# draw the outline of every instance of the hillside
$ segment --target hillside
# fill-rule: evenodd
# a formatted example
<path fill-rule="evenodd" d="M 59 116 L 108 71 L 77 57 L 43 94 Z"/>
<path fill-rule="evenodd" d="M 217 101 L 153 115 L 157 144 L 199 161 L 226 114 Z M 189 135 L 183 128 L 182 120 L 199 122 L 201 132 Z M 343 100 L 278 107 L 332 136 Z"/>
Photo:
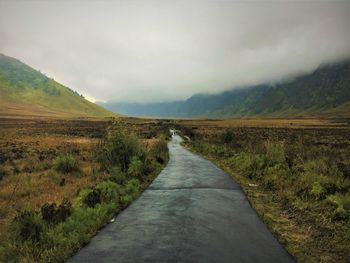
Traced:
<path fill-rule="evenodd" d="M 16 59 L 0 54 L 0 115 L 5 116 L 19 115 L 20 116 L 46 116 L 69 117 L 103 117 L 115 115 L 102 107 L 90 102 L 74 91 L 60 84 Z"/>
<path fill-rule="evenodd" d="M 232 117 L 263 116 L 280 117 L 299 116 L 321 114 L 332 114 L 349 115 L 350 91 L 350 61 L 344 61 L 344 62 L 322 66 L 315 70 L 313 73 L 301 76 L 290 81 L 274 85 L 261 85 L 228 91 L 217 94 L 197 94 L 184 101 L 146 104 L 132 103 L 113 103 L 113 102 L 101 104 L 110 110 L 130 115 L 143 116 L 182 117 Z"/>

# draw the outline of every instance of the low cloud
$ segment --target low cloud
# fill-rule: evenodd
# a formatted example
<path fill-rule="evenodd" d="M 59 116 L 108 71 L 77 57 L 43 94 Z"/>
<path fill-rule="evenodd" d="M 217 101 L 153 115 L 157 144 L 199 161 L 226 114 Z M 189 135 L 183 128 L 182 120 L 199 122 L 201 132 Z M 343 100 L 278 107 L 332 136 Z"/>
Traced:
<path fill-rule="evenodd" d="M 213 93 L 237 87 L 265 82 L 278 81 L 284 78 L 313 70 L 320 64 L 339 60 L 350 56 L 350 1 L 268 1 L 264 2 L 210 1 L 10 1 L 0 0 L 0 52 L 17 58 L 83 94 L 101 101 L 150 102 L 183 99 L 195 93 Z"/>

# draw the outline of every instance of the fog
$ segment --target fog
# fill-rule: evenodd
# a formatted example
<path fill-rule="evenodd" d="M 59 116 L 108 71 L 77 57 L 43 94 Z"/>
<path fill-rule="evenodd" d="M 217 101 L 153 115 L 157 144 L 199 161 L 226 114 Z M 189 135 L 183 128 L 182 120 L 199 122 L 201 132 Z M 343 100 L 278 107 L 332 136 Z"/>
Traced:
<path fill-rule="evenodd" d="M 91 100 L 134 102 L 151 102 L 184 99 L 195 93 L 212 93 L 238 87 L 276 81 L 314 70 L 319 64 L 333 62 L 350 56 L 350 1 L 243 1 L 109 1 L 8 1 L 0 0 L 0 53 L 14 57 L 81 93 Z"/>

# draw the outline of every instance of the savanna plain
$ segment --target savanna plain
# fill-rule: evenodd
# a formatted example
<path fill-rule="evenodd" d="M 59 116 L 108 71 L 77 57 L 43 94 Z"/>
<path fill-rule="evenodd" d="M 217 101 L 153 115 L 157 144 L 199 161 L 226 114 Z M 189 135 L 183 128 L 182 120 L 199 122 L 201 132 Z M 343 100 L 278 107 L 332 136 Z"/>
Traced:
<path fill-rule="evenodd" d="M 251 204 L 270 229 L 291 255 L 299 262 L 349 262 L 350 248 L 350 125 L 349 118 L 333 119 L 314 118 L 306 119 L 253 119 L 219 120 L 184 120 L 177 123 L 186 141 L 185 145 L 190 149 L 206 157 L 211 160 L 228 173 L 240 184 Z"/>
<path fill-rule="evenodd" d="M 0 119 L 0 234 L 0 262 L 63 262 L 94 236 L 100 228 L 112 220 L 117 213 L 129 205 L 149 184 L 167 163 L 168 157 L 167 142 L 169 133 L 163 121 L 130 119 L 86 119 L 14 118 Z"/>
<path fill-rule="evenodd" d="M 184 146 L 211 160 L 233 177 L 241 186 L 255 210 L 287 250 L 299 262 L 348 262 L 350 251 L 350 143 L 350 122 L 348 118 L 330 119 L 324 118 L 302 119 L 233 119 L 221 120 L 199 119 L 178 120 L 125 118 L 87 118 L 79 119 L 37 118 L 8 116 L 0 118 L 0 262 L 63 262 L 81 248 L 105 225 L 139 196 L 166 165 L 168 160 L 167 142 L 170 138 L 168 129 L 175 128 L 184 139 Z"/>

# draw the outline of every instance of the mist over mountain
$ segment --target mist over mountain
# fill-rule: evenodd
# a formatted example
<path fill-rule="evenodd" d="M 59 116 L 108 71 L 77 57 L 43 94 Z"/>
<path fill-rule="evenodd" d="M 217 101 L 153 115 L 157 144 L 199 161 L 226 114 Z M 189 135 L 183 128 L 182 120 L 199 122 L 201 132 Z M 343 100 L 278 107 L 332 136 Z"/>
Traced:
<path fill-rule="evenodd" d="M 24 1 L 0 1 L 0 51 L 17 58 L 55 78 L 59 82 L 74 89 L 95 101 L 108 101 L 149 103 L 184 100 L 197 93 L 218 93 L 238 87 L 253 86 L 311 72 L 320 64 L 341 59 L 350 55 L 349 13 L 350 1 L 345 0 L 323 1 L 287 1 L 283 0 L 255 1 L 180 0 L 172 1 L 126 1 L 39 1 L 28 0 Z"/>
<path fill-rule="evenodd" d="M 291 80 L 276 84 L 264 84 L 232 90 L 216 94 L 196 94 L 183 101 L 179 101 L 156 103 L 126 103 L 114 102 L 98 103 L 110 110 L 124 114 L 134 116 L 182 117 L 235 117 L 258 116 L 278 116 L 282 117 L 291 116 L 316 114 L 329 111 L 338 112 L 346 112 L 348 108 L 350 100 L 350 60 L 346 60 L 341 62 L 323 65 L 319 67 L 313 72 L 309 74 L 299 76 Z"/>

